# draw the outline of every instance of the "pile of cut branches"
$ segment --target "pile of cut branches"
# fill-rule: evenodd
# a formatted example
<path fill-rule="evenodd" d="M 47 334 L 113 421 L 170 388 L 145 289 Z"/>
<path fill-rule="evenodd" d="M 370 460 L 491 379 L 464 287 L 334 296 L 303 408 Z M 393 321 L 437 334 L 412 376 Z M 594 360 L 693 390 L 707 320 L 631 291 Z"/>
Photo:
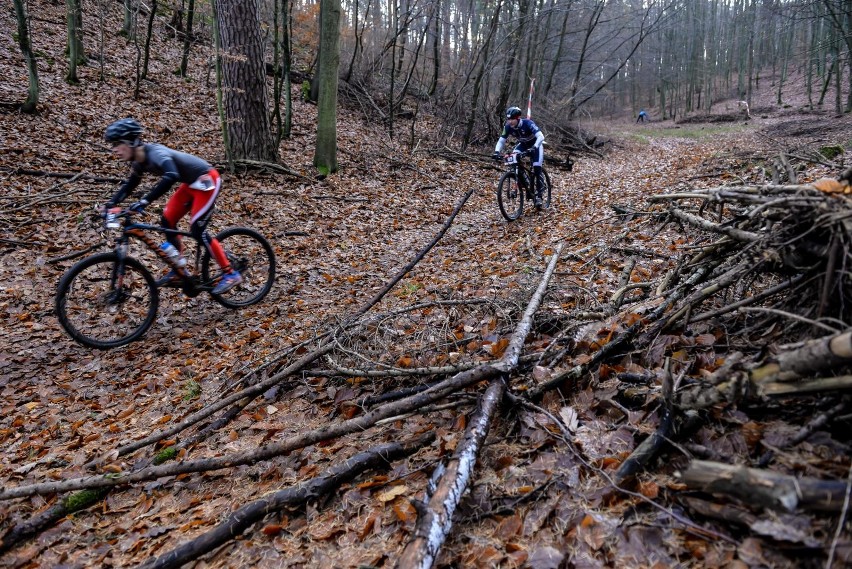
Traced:
<path fill-rule="evenodd" d="M 649 201 L 667 206 L 656 214 L 663 225 L 675 223 L 691 242 L 677 267 L 655 285 L 657 296 L 627 297 L 615 319 L 625 322 L 643 319 L 624 331 L 630 349 L 619 350 L 622 357 L 613 368 L 619 394 L 636 393 L 635 384 L 643 380 L 653 386 L 635 406 L 646 406 L 649 398 L 658 397 L 664 410 L 656 432 L 645 439 L 619 467 L 612 481 L 626 485 L 674 439 L 679 441 L 677 454 L 684 453 L 694 460 L 678 474 L 686 489 L 730 496 L 760 513 L 765 509 L 786 515 L 803 510 L 841 512 L 841 523 L 849 506 L 848 458 L 828 464 L 790 457 L 796 447 L 818 432 L 823 445 L 848 450 L 848 417 L 852 356 L 852 294 L 847 267 L 852 236 L 852 205 L 847 184 L 823 179 L 810 185 L 727 186 L 654 196 Z M 811 534 L 781 537 L 781 524 L 768 531 L 766 521 L 738 506 L 710 505 L 705 494 L 685 494 L 678 500 L 696 515 L 750 528 L 754 533 L 812 546 L 822 543 L 833 557 L 840 533 L 838 529 L 830 548 Z M 726 456 L 701 443 L 711 438 L 709 424 L 731 410 L 749 430 L 750 455 Z M 807 470 L 818 476 L 800 477 L 802 464 L 811 463 Z M 809 523 L 814 534 L 826 523 Z M 802 423 L 791 433 L 788 425 Z M 779 422 L 788 428 L 782 437 Z"/>
<path fill-rule="evenodd" d="M 844 193 L 825 193 L 816 187 L 844 189 L 844 185 L 827 181 L 811 185 L 780 185 L 720 187 L 698 191 L 654 196 L 650 201 L 669 204 L 666 221 L 682 224 L 686 234 L 698 233 L 692 245 L 694 253 L 687 256 L 672 280 L 672 284 L 687 282 L 699 270 L 706 275 L 692 283 L 693 288 L 664 319 L 644 333 L 645 342 L 652 341 L 648 336 L 676 325 L 689 326 L 699 322 L 709 322 L 726 328 L 728 335 L 747 338 L 755 331 L 766 337 L 768 330 L 778 329 L 772 338 L 787 342 L 843 330 L 852 315 L 850 282 L 845 278 L 849 246 L 852 241 L 852 202 Z"/>

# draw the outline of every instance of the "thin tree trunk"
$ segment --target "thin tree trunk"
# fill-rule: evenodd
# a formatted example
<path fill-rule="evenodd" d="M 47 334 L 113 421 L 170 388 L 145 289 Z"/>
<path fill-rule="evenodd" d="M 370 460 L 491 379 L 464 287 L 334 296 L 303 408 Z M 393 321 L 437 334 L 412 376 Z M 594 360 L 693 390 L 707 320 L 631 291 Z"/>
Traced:
<path fill-rule="evenodd" d="M 569 104 L 569 118 L 573 118 L 578 108 L 576 101 L 577 96 L 580 86 L 580 80 L 586 56 L 590 38 L 604 9 L 604 4 L 598 1 L 593 8 L 589 20 L 584 36 L 582 46 L 579 53 L 579 57 L 576 68 L 574 78 L 571 84 Z"/>
<path fill-rule="evenodd" d="M 184 39 L 183 49 L 180 70 L 180 77 L 186 77 L 189 54 L 193 39 L 193 30 L 195 6 L 195 0 L 189 0 L 187 14 L 187 18 Z"/>
<path fill-rule="evenodd" d="M 476 120 L 479 97 L 483 80 L 488 66 L 488 56 L 490 49 L 491 43 L 497 32 L 500 19 L 500 14 L 502 6 L 502 0 L 497 0 L 497 4 L 494 9 L 488 34 L 480 52 L 481 56 L 481 62 L 479 71 L 474 82 L 466 129 L 462 139 L 462 143 L 461 147 L 464 152 L 470 141 Z"/>
<path fill-rule="evenodd" d="M 78 0 L 66 0 L 67 34 L 68 64 L 68 70 L 65 79 L 67 83 L 74 84 L 80 83 L 77 73 L 77 65 L 79 60 L 79 56 L 78 52 L 79 44 L 77 40 L 77 22 L 76 13 Z"/>
<path fill-rule="evenodd" d="M 282 0 L 282 27 L 283 35 L 282 40 L 283 54 L 283 75 L 282 80 L 284 84 L 283 89 L 285 101 L 285 110 L 284 123 L 281 135 L 282 138 L 289 138 L 291 134 L 292 122 L 292 96 L 291 71 L 292 61 L 291 28 L 292 10 L 290 0 Z"/>
<path fill-rule="evenodd" d="M 150 11 L 146 33 L 146 39 L 145 43 L 141 79 L 145 80 L 147 77 L 149 60 L 150 60 L 150 48 L 153 32 L 153 25 L 156 14 L 157 0 L 151 0 Z"/>
<path fill-rule="evenodd" d="M 355 0 L 352 16 L 353 22 L 353 47 L 347 70 L 344 76 L 344 81 L 347 83 L 351 81 L 354 65 L 359 49 L 361 40 L 360 36 L 363 32 L 363 24 L 362 26 L 362 30 L 359 34 L 359 0 Z M 369 11 L 369 0 L 368 1 L 367 11 Z M 367 16 L 365 11 L 365 21 Z"/>
<path fill-rule="evenodd" d="M 559 36 L 559 41 L 556 53 L 553 60 L 545 87 L 542 94 L 546 97 L 550 92 L 555 74 L 562 57 L 566 36 L 566 31 L 572 2 L 569 1 L 568 5 L 564 9 L 565 11 Z"/>
<path fill-rule="evenodd" d="M 29 20 L 22 0 L 13 0 L 14 8 L 16 13 L 18 42 L 27 67 L 29 82 L 28 95 L 26 100 L 21 107 L 21 111 L 25 113 L 32 114 L 36 112 L 37 106 L 39 99 L 39 82 L 37 70 L 37 61 L 32 51 L 32 47 L 29 32 Z"/>
<path fill-rule="evenodd" d="M 388 99 L 388 132 L 391 139 L 394 135 L 394 104 L 396 99 L 395 94 L 396 61 L 397 53 L 397 44 L 399 33 L 399 16 L 398 14 L 399 8 L 397 0 L 390 0 L 391 12 L 390 16 L 392 33 L 393 36 L 391 50 L 391 58 Z"/>
<path fill-rule="evenodd" d="M 440 42 L 441 36 L 441 1 L 439 0 L 434 2 L 432 8 L 433 12 L 432 17 L 433 23 L 432 38 L 432 42 L 431 46 L 432 50 L 433 69 L 432 78 L 427 92 L 430 97 L 434 96 L 436 92 L 441 71 L 441 46 Z"/>
<path fill-rule="evenodd" d="M 321 28 L 318 71 L 319 87 L 317 129 L 317 138 L 313 164 L 323 176 L 336 172 L 338 167 L 337 162 L 336 126 L 339 61 L 339 30 L 341 10 L 339 0 L 321 0 Z"/>
<path fill-rule="evenodd" d="M 134 31 L 134 21 L 135 11 L 131 3 L 133 0 L 124 0 L 123 5 L 123 25 L 120 33 L 126 37 L 131 38 Z"/>

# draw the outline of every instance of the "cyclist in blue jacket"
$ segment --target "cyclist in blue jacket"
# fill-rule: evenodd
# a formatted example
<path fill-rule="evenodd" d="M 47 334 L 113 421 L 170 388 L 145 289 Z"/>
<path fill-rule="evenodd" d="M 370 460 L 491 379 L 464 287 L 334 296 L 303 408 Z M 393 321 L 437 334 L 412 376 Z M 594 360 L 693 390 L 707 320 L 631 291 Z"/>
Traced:
<path fill-rule="evenodd" d="M 544 158 L 543 144 L 544 136 L 539 128 L 530 118 L 523 118 L 521 109 L 513 106 L 508 108 L 506 112 L 506 121 L 503 130 L 494 150 L 494 158 L 498 160 L 509 136 L 513 137 L 518 141 L 514 150 L 531 155 L 535 181 L 534 205 L 541 208 L 544 183 L 542 169 Z"/>

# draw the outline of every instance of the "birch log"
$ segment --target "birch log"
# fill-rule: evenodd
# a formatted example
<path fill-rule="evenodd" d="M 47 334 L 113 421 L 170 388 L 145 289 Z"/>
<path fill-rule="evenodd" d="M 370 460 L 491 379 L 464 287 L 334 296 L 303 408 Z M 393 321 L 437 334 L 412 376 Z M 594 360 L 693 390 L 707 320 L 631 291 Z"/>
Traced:
<path fill-rule="evenodd" d="M 509 372 L 517 366 L 522 348 L 532 326 L 534 315 L 542 300 L 562 249 L 561 244 L 551 259 L 547 269 L 523 316 L 511 338 L 509 344 L 500 361 L 492 367 L 503 370 L 503 376 L 492 381 L 480 400 L 479 405 L 442 476 L 427 503 L 415 502 L 418 518 L 413 537 L 406 546 L 396 564 L 396 568 L 415 568 L 426 569 L 432 567 L 445 540 L 452 528 L 452 517 L 466 490 L 473 473 L 479 451 L 489 431 L 493 417 L 504 395 Z"/>

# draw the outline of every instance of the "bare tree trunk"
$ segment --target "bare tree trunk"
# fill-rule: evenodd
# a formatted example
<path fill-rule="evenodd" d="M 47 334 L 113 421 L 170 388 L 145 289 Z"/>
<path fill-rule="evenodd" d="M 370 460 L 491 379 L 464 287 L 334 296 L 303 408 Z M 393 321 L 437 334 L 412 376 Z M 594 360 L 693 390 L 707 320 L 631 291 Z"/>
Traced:
<path fill-rule="evenodd" d="M 441 9 L 441 1 L 435 1 L 432 6 L 432 42 L 431 46 L 432 50 L 433 70 L 432 78 L 427 92 L 430 97 L 433 97 L 437 91 L 438 82 L 441 71 Z"/>
<path fill-rule="evenodd" d="M 344 82 L 350 82 L 352 77 L 354 66 L 357 56 L 362 46 L 362 37 L 365 25 L 361 23 L 361 29 L 359 33 L 359 0 L 355 0 L 352 16 L 353 24 L 353 47 L 349 63 L 344 78 Z M 370 0 L 368 0 L 364 18 L 365 22 L 368 16 L 370 5 Z"/>
<path fill-rule="evenodd" d="M 29 32 L 29 20 L 23 4 L 23 0 L 13 0 L 14 8 L 16 13 L 18 42 L 27 67 L 29 82 L 28 95 L 26 100 L 21 107 L 22 112 L 30 114 L 35 113 L 39 98 L 39 83 L 37 69 L 37 61 L 32 51 L 32 47 Z"/>
<path fill-rule="evenodd" d="M 65 79 L 67 83 L 74 84 L 80 83 L 77 73 L 77 67 L 79 60 L 79 54 L 80 42 L 78 41 L 77 14 L 79 7 L 79 0 L 66 0 L 67 34 L 68 64 L 68 70 Z"/>
<path fill-rule="evenodd" d="M 157 4 L 157 0 L 151 0 L 150 11 L 147 28 L 141 77 L 143 80 L 147 78 L 148 67 L 150 56 L 150 47 L 153 31 L 153 25 L 156 14 Z"/>
<path fill-rule="evenodd" d="M 274 105 L 273 116 L 275 123 L 275 142 L 276 148 L 282 139 L 290 137 L 292 116 L 291 69 L 291 48 L 290 31 L 291 9 L 289 0 L 280 0 L 280 9 L 278 0 L 274 0 L 274 63 L 275 75 L 273 80 L 274 90 Z M 281 99 L 284 95 L 284 110 L 282 119 Z"/>
<path fill-rule="evenodd" d="M 543 93 L 545 97 L 549 94 L 557 68 L 562 58 L 563 51 L 566 38 L 566 31 L 570 13 L 571 3 L 570 1 L 567 7 L 564 8 L 564 14 L 561 28 L 559 36 L 559 42 L 551 67 Z"/>
<path fill-rule="evenodd" d="M 274 145 L 268 114 L 269 107 L 257 4 L 256 0 L 215 0 L 218 29 L 221 45 L 220 61 L 221 69 L 221 93 L 228 153 L 232 160 L 246 159 L 274 163 L 278 161 L 277 151 Z"/>
<path fill-rule="evenodd" d="M 317 167 L 321 175 L 325 176 L 337 171 L 336 122 L 339 61 L 339 50 L 340 0 L 321 0 L 321 9 L 320 14 L 321 26 L 318 73 L 319 81 L 319 91 L 316 145 L 313 164 Z"/>
<path fill-rule="evenodd" d="M 498 0 L 493 12 L 489 31 L 482 48 L 480 52 L 481 56 L 481 61 L 479 71 L 474 82 L 466 129 L 462 139 L 462 151 L 468 146 L 476 121 L 477 111 L 479 104 L 479 96 L 483 80 L 488 66 L 488 62 L 491 43 L 496 34 L 498 27 L 502 5 L 502 0 Z"/>
<path fill-rule="evenodd" d="M 389 135 L 392 139 L 394 135 L 394 112 L 395 114 L 394 104 L 396 100 L 395 93 L 396 64 L 397 54 L 397 46 L 399 34 L 399 9 L 398 0 L 391 0 L 391 12 L 390 17 L 391 21 L 392 37 L 391 59 L 389 88 L 388 99 L 388 129 Z"/>
<path fill-rule="evenodd" d="M 571 84 L 570 93 L 569 114 L 569 118 L 574 118 L 578 107 L 576 103 L 577 96 L 580 86 L 580 80 L 587 51 L 590 37 L 595 28 L 604 9 L 604 4 L 598 1 L 593 7 L 584 36 L 582 46 L 579 53 L 579 58 L 576 67 L 574 78 Z"/>
<path fill-rule="evenodd" d="M 131 38 L 134 32 L 135 26 L 135 10 L 132 4 L 132 0 L 124 0 L 123 5 L 123 24 L 121 34 L 128 38 Z"/>
<path fill-rule="evenodd" d="M 752 2 L 750 13 L 750 19 L 748 28 L 749 32 L 747 47 L 747 76 L 746 95 L 745 99 L 751 109 L 752 103 L 753 85 L 755 80 L 754 57 L 754 40 L 755 36 L 758 32 L 757 28 L 757 19 L 756 15 L 758 7 L 756 2 Z"/>
<path fill-rule="evenodd" d="M 193 28 L 195 8 L 195 0 L 189 0 L 188 6 L 183 48 L 180 70 L 180 77 L 186 77 L 189 54 L 193 39 Z"/>

